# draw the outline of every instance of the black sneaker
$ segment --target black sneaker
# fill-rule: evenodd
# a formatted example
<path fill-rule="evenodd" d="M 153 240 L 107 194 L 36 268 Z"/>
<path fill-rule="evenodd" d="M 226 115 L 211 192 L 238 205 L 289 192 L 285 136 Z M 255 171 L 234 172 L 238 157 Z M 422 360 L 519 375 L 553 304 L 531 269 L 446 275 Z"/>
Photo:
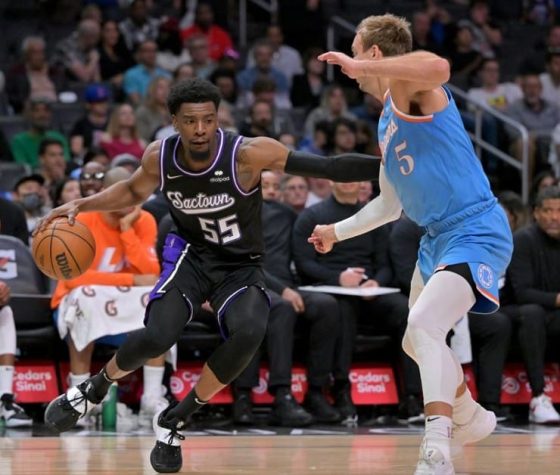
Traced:
<path fill-rule="evenodd" d="M 309 413 L 301 406 L 297 402 L 289 391 L 283 392 L 279 391 L 276 394 L 274 405 L 270 417 L 269 421 L 271 425 L 289 427 L 304 427 L 313 423 L 313 416 Z"/>
<path fill-rule="evenodd" d="M 347 425 L 351 424 L 353 425 L 357 423 L 358 419 L 356 406 L 354 404 L 352 400 L 350 391 L 350 387 L 348 387 L 337 391 L 334 395 L 335 402 L 334 405 L 335 409 L 337 409 L 340 414 L 342 423 Z"/>
<path fill-rule="evenodd" d="M 185 425 L 185 421 L 178 418 L 167 420 L 166 416 L 170 409 L 176 406 L 177 402 L 171 404 L 153 418 L 153 428 L 156 435 L 156 443 L 150 454 L 150 462 L 154 470 L 159 473 L 174 473 L 180 471 L 182 466 L 182 455 L 180 442 L 186 438 L 180 431 Z"/>
<path fill-rule="evenodd" d="M 424 424 L 425 418 L 423 410 L 423 405 L 421 401 L 417 396 L 413 395 L 408 395 L 399 405 L 398 415 L 398 419 L 400 423 L 409 424 Z"/>
<path fill-rule="evenodd" d="M 244 391 L 234 392 L 233 413 L 233 419 L 234 423 L 242 425 L 253 425 L 255 422 L 255 418 L 253 412 L 253 408 L 249 392 Z"/>
<path fill-rule="evenodd" d="M 33 425 L 33 420 L 25 412 L 22 407 L 15 403 L 14 399 L 14 395 L 10 393 L 6 393 L 1 396 L 0 401 L 0 418 L 4 419 L 5 426 L 8 428 L 29 427 Z"/>
<path fill-rule="evenodd" d="M 307 410 L 311 413 L 315 421 L 314 422 L 328 424 L 337 423 L 341 421 L 341 415 L 334 407 L 330 405 L 323 393 L 318 391 L 308 391 L 305 398 L 304 405 Z"/>
<path fill-rule="evenodd" d="M 77 386 L 69 388 L 66 392 L 50 402 L 45 411 L 44 419 L 46 424 L 50 427 L 59 432 L 67 431 L 71 429 L 75 426 L 78 419 L 82 418 L 92 411 L 95 406 L 101 402 L 104 396 L 100 397 L 97 394 L 90 378 Z"/>

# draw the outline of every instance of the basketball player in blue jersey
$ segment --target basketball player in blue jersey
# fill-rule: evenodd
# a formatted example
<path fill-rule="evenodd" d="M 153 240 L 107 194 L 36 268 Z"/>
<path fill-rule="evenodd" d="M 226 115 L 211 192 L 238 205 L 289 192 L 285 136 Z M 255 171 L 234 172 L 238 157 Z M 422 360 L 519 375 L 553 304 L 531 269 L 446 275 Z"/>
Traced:
<path fill-rule="evenodd" d="M 169 234 L 164 247 L 162 273 L 150 295 L 145 317 L 146 327 L 131 334 L 101 372 L 52 401 L 45 412 L 45 421 L 58 431 L 68 430 L 104 398 L 111 383 L 139 368 L 148 359 L 166 352 L 180 337 L 184 328 L 203 303 L 208 300 L 215 312 L 224 340 L 204 365 L 199 381 L 184 400 L 154 416 L 154 429 L 157 441 L 149 459 L 157 472 L 178 472 L 182 465 L 180 441 L 185 438 L 180 432 L 190 416 L 239 375 L 252 359 L 264 336 L 267 324 L 269 303 L 265 292 L 261 259 L 264 247 L 261 226 L 261 204 L 260 177 L 263 169 L 284 170 L 289 173 L 349 181 L 372 179 L 379 174 L 380 160 L 360 154 L 348 154 L 326 158 L 290 151 L 278 141 L 263 137 L 249 139 L 220 129 L 216 120 L 220 97 L 217 87 L 206 81 L 194 79 L 174 85 L 168 98 L 168 105 L 177 134 L 149 145 L 142 159 L 141 166 L 128 180 L 122 181 L 93 196 L 76 200 L 53 210 L 36 229 L 40 229 L 57 216 L 67 216 L 71 224 L 79 212 L 98 210 L 116 210 L 142 203 L 159 187 L 167 201 L 177 232 Z"/>
<path fill-rule="evenodd" d="M 496 426 L 495 415 L 475 402 L 465 384 L 461 365 L 446 344 L 446 336 L 455 323 L 469 311 L 491 314 L 498 308 L 498 280 L 508 265 L 512 250 L 512 239 L 506 217 L 490 189 L 488 181 L 474 152 L 451 94 L 443 85 L 449 78 L 449 66 L 446 60 L 428 52 L 411 52 L 412 42 L 409 24 L 403 19 L 388 14 L 366 18 L 359 25 L 352 46 L 354 58 L 338 52 L 326 52 L 318 59 L 340 66 L 346 75 L 356 80 L 363 91 L 383 102 L 383 108 L 378 129 L 383 161 L 379 177 L 381 194 L 352 217 L 335 224 L 317 226 L 309 240 L 319 252 L 328 252 L 335 242 L 359 235 L 398 218 L 402 211 L 427 230 L 422 240 L 411 288 L 409 321 L 403 342 L 404 349 L 420 366 L 426 417 L 426 430 L 415 475 L 450 475 L 455 474 L 450 455 L 451 436 L 460 444 L 478 441 L 490 434 Z"/>

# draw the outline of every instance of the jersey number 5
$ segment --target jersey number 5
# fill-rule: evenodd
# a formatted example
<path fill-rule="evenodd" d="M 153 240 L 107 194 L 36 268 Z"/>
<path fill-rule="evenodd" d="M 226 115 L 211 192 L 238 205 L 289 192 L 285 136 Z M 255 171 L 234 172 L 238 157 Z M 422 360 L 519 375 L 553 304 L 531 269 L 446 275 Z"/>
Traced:
<path fill-rule="evenodd" d="M 403 153 L 407 146 L 406 140 L 394 148 L 397 158 L 399 162 L 406 162 L 400 165 L 399 169 L 402 174 L 406 176 L 412 173 L 414 169 L 414 158 L 410 155 L 401 155 L 401 151 Z"/>
<path fill-rule="evenodd" d="M 239 226 L 237 222 L 237 216 L 234 214 L 217 220 L 211 219 L 199 218 L 200 225 L 206 240 L 212 243 L 217 244 L 225 245 L 231 242 L 235 241 L 241 237 Z"/>

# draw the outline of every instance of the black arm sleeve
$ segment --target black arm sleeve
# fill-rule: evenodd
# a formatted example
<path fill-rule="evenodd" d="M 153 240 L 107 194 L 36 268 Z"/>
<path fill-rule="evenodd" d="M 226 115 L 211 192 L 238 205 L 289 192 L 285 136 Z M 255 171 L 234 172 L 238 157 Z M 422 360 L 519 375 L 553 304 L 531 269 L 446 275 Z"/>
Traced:
<path fill-rule="evenodd" d="M 329 179 L 339 182 L 352 182 L 374 180 L 378 179 L 381 162 L 381 158 L 357 153 L 350 153 L 328 157 L 322 157 L 318 155 L 302 152 L 291 151 L 288 156 L 285 167 L 285 172 L 289 174 Z"/>

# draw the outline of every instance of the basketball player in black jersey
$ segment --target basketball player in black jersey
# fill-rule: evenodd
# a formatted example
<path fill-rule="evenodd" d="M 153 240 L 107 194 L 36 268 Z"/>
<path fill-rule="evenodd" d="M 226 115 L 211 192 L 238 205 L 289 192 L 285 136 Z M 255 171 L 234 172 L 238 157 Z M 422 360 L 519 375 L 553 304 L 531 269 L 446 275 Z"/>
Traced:
<path fill-rule="evenodd" d="M 270 138 L 260 137 L 250 139 L 218 129 L 217 114 L 220 98 L 217 88 L 207 81 L 194 79 L 176 84 L 169 94 L 168 106 L 178 134 L 150 144 L 144 154 L 140 167 L 129 180 L 122 181 L 93 196 L 73 201 L 51 211 L 39 225 L 39 230 L 57 216 L 67 216 L 71 223 L 79 212 L 98 210 L 110 211 L 141 204 L 159 187 L 167 201 L 178 232 L 168 234 L 163 253 L 163 269 L 159 280 L 151 293 L 145 316 L 145 328 L 131 333 L 116 354 L 98 374 L 52 401 L 45 412 L 45 421 L 59 431 L 68 430 L 104 398 L 111 383 L 139 368 L 148 359 L 166 352 L 179 338 L 183 329 L 203 302 L 209 300 L 216 314 L 224 341 L 209 358 L 195 387 L 182 401 L 171 405 L 153 418 L 157 441 L 149 459 L 157 472 L 177 472 L 182 466 L 180 440 L 185 439 L 180 431 L 190 416 L 239 375 L 255 354 L 265 334 L 269 302 L 265 291 L 261 260 L 262 252 L 260 175 L 264 169 L 283 170 L 289 173 L 329 178 L 340 182 L 368 180 L 378 176 L 379 160 L 365 155 L 351 154 L 327 158 L 289 151 L 284 145 Z"/>

